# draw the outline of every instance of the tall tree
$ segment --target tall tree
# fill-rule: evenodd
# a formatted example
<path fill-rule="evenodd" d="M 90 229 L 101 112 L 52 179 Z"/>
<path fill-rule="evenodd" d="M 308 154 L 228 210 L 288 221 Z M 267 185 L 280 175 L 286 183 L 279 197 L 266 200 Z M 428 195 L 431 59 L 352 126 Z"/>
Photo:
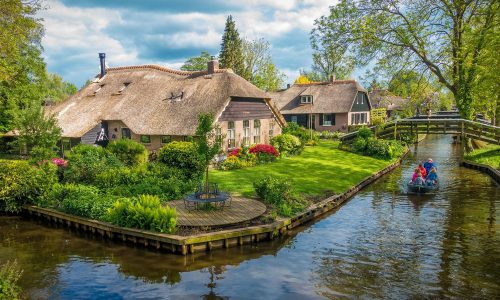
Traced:
<path fill-rule="evenodd" d="M 407 1 L 383 0 L 341 0 L 338 4 L 330 8 L 330 14 L 315 21 L 315 31 L 320 32 L 325 42 L 333 47 L 348 47 L 354 54 L 359 63 L 365 63 L 375 58 L 382 64 L 408 70 L 412 69 L 422 74 L 429 73 L 436 77 L 439 82 L 453 93 L 457 105 L 463 117 L 473 118 L 473 89 L 478 70 L 479 60 L 486 47 L 485 39 L 497 22 L 500 2 L 493 0 L 429 0 Z"/>
<path fill-rule="evenodd" d="M 348 55 L 349 43 L 339 44 L 334 46 L 330 43 L 328 38 L 324 36 L 322 32 L 314 28 L 311 33 L 311 46 L 313 50 L 312 56 L 313 60 L 312 71 L 319 75 L 320 79 L 324 81 L 329 80 L 330 76 L 334 76 L 339 79 L 347 79 L 351 74 L 354 69 L 354 59 Z"/>
<path fill-rule="evenodd" d="M 207 68 L 207 64 L 212 58 L 212 57 L 208 52 L 204 51 L 202 51 L 200 55 L 201 56 L 192 57 L 187 60 L 181 67 L 180 69 L 182 70 L 189 71 L 195 71 L 206 70 Z"/>
<path fill-rule="evenodd" d="M 285 75 L 279 71 L 272 61 L 269 42 L 261 38 L 257 40 L 242 40 L 243 72 L 241 76 L 263 90 L 272 91 L 279 89 L 284 82 Z"/>
<path fill-rule="evenodd" d="M 233 70 L 236 74 L 240 75 L 244 74 L 243 51 L 242 41 L 236 28 L 236 26 L 231 15 L 229 15 L 226 21 L 224 33 L 222 38 L 221 49 L 219 56 L 220 63 L 223 68 L 229 68 Z"/>
<path fill-rule="evenodd" d="M 77 88 L 74 84 L 64 81 L 62 77 L 56 74 L 52 73 L 48 73 L 45 83 L 47 90 L 47 94 L 45 97 L 45 103 L 49 102 L 56 103 L 60 102 L 64 100 L 77 92 Z"/>
<path fill-rule="evenodd" d="M 203 161 L 205 170 L 205 180 L 204 184 L 205 188 L 205 193 L 208 193 L 209 187 L 209 167 L 211 162 L 217 154 L 221 153 L 222 147 L 222 135 L 217 135 L 216 131 L 220 129 L 217 124 L 213 124 L 215 120 L 213 114 L 200 114 L 198 117 L 198 125 L 196 131 L 196 139 L 198 147 L 198 153 Z"/>
<path fill-rule="evenodd" d="M 41 99 L 46 91 L 44 84 L 46 77 L 45 64 L 41 55 L 42 50 L 41 41 L 43 34 L 43 27 L 40 19 L 35 17 L 40 8 L 40 3 L 36 1 L 4 0 L 0 6 L 0 128 L 0 132 L 12 130 L 16 115 L 20 109 L 26 108 L 33 99 L 37 100 Z"/>

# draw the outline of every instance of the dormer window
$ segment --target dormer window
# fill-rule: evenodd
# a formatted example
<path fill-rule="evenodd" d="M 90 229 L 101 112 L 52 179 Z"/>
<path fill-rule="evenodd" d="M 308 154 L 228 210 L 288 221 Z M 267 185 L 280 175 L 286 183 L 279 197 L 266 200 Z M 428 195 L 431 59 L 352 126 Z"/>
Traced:
<path fill-rule="evenodd" d="M 102 84 L 100 85 L 99 86 L 95 91 L 94 89 L 94 93 L 92 94 L 96 95 L 104 86 L 104 84 Z"/>
<path fill-rule="evenodd" d="M 130 82 L 125 82 L 118 92 L 118 94 L 122 94 L 127 88 L 129 86 Z"/>
<path fill-rule="evenodd" d="M 301 104 L 312 104 L 313 97 L 311 96 L 313 95 L 304 95 L 302 96 L 301 97 Z"/>
<path fill-rule="evenodd" d="M 174 101 L 180 101 L 182 100 L 184 96 L 184 92 L 182 91 L 180 92 L 176 92 L 178 93 L 171 92 L 169 96 L 167 96 L 167 100 Z"/>

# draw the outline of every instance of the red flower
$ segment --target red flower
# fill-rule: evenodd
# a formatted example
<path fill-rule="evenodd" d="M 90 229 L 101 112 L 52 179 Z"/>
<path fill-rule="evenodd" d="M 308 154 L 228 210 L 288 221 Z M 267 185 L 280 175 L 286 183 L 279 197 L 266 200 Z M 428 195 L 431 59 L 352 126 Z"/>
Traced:
<path fill-rule="evenodd" d="M 277 150 L 271 145 L 267 144 L 258 144 L 253 146 L 249 149 L 249 153 L 256 154 L 263 153 L 275 156 L 279 156 L 279 154 Z"/>
<path fill-rule="evenodd" d="M 233 156 L 238 156 L 241 150 L 241 148 L 236 148 L 232 150 L 228 153 L 228 157 Z"/>

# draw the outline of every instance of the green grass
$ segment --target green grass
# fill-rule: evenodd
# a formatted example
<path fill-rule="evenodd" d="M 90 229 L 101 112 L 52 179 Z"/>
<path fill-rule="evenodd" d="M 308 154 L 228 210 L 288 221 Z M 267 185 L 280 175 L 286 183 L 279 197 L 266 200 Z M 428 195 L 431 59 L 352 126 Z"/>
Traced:
<path fill-rule="evenodd" d="M 330 192 L 341 193 L 371 174 L 375 173 L 393 162 L 359 155 L 338 149 L 338 142 L 322 140 L 315 147 L 306 147 L 301 155 L 289 158 L 282 158 L 276 162 L 238 170 L 226 171 L 212 170 L 210 174 L 210 180 L 218 183 L 221 190 L 225 190 L 248 197 L 254 196 L 253 182 L 268 175 L 292 180 L 295 190 L 307 196 L 318 196 Z"/>
<path fill-rule="evenodd" d="M 473 151 L 465 156 L 465 159 L 475 162 L 492 166 L 493 168 L 500 169 L 500 146 L 488 144 L 487 145 L 479 149 Z"/>

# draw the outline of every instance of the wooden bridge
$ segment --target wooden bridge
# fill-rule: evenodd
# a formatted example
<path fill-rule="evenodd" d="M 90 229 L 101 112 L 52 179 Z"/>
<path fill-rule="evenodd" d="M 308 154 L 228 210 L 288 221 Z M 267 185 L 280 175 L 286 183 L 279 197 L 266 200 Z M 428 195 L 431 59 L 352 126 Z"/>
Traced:
<path fill-rule="evenodd" d="M 401 137 L 401 135 L 418 136 L 418 134 L 450 134 L 472 139 L 479 140 L 493 144 L 500 145 L 500 127 L 478 122 L 457 118 L 443 118 L 439 116 L 432 118 L 411 118 L 393 121 L 377 126 L 370 127 L 377 137 L 386 138 L 392 138 L 396 139 Z M 349 144 L 357 137 L 357 132 L 352 132 L 342 137 L 341 142 Z"/>

